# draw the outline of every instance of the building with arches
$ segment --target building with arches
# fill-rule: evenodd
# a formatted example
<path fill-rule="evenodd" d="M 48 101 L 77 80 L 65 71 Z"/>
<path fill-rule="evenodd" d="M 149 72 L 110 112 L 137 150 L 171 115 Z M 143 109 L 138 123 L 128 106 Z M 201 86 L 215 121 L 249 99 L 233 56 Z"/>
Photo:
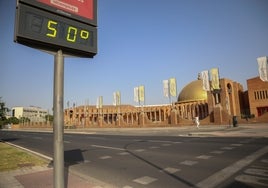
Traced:
<path fill-rule="evenodd" d="M 139 127 L 162 126 L 180 126 L 193 124 L 193 118 L 198 116 L 202 123 L 207 124 L 215 124 L 219 125 L 224 124 L 231 124 L 232 118 L 235 116 L 240 119 L 242 113 L 246 112 L 248 108 L 246 105 L 245 94 L 242 85 L 229 79 L 223 78 L 220 81 L 220 90 L 214 91 L 204 91 L 202 85 L 202 80 L 196 80 L 191 82 L 184 87 L 178 96 L 178 101 L 172 104 L 138 106 L 124 105 L 115 106 L 111 105 L 103 105 L 100 109 L 92 105 L 84 105 L 65 109 L 64 115 L 64 119 L 66 127 L 71 126 L 81 127 L 85 128 L 90 127 Z"/>

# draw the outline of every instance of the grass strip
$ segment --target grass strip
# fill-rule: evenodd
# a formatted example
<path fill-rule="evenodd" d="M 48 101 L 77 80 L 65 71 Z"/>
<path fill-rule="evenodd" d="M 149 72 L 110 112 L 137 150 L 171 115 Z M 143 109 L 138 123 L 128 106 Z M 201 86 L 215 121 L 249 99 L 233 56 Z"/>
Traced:
<path fill-rule="evenodd" d="M 11 146 L 2 142 L 0 142 L 0 172 L 5 171 L 13 170 L 18 169 L 24 167 L 39 166 L 43 166 L 48 164 L 48 161 L 32 154 L 26 152 L 18 148 L 14 147 Z"/>

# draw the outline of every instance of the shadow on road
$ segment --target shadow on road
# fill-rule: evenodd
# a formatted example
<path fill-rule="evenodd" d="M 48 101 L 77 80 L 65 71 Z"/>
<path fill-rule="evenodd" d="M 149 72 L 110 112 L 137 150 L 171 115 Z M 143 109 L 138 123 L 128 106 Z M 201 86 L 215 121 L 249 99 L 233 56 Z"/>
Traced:
<path fill-rule="evenodd" d="M 129 150 L 128 151 L 128 147 L 133 144 L 135 143 L 131 143 L 127 144 L 124 148 L 125 150 L 133 156 L 142 161 L 159 170 L 173 178 L 181 182 L 182 182 L 188 186 L 193 187 L 194 187 L 196 186 L 192 183 L 173 174 L 168 172 L 164 169 L 157 165 L 153 163 L 148 160 L 145 159 Z M 147 142 L 145 141 L 138 141 L 141 142 Z"/>

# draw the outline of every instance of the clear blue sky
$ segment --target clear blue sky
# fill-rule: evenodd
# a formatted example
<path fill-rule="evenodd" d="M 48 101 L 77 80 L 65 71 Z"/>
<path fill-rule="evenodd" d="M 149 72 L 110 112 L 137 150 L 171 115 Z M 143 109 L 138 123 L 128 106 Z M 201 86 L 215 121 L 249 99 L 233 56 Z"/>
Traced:
<path fill-rule="evenodd" d="M 246 90 L 246 80 L 253 77 L 258 76 L 257 57 L 268 55 L 268 0 L 99 0 L 98 5 L 98 53 L 93 59 L 81 58 L 65 58 L 65 87 L 64 91 L 65 107 L 68 101 L 72 104 L 82 105 L 87 101 L 95 105 L 98 96 L 103 96 L 103 104 L 112 104 L 114 91 L 121 91 L 121 103 L 137 105 L 133 99 L 133 88 L 140 85 L 145 85 L 146 104 L 157 104 L 168 103 L 168 99 L 163 96 L 162 80 L 173 77 L 177 79 L 178 94 L 184 86 L 197 78 L 198 72 L 215 67 L 219 68 L 221 78 L 229 78 L 242 84 Z M 8 107 L 34 105 L 51 110 L 53 102 L 53 82 L 54 56 L 13 42 L 15 9 L 16 0 L 0 0 L 0 31 L 1 35 L 0 50 L 0 95 Z"/>

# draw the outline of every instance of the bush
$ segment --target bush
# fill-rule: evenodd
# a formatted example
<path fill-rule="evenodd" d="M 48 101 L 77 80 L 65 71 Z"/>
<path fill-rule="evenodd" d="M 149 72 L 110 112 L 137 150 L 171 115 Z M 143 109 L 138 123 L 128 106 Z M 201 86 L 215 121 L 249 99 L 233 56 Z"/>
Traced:
<path fill-rule="evenodd" d="M 15 117 L 12 117 L 8 118 L 8 119 L 6 123 L 7 124 L 19 124 L 19 119 Z"/>

